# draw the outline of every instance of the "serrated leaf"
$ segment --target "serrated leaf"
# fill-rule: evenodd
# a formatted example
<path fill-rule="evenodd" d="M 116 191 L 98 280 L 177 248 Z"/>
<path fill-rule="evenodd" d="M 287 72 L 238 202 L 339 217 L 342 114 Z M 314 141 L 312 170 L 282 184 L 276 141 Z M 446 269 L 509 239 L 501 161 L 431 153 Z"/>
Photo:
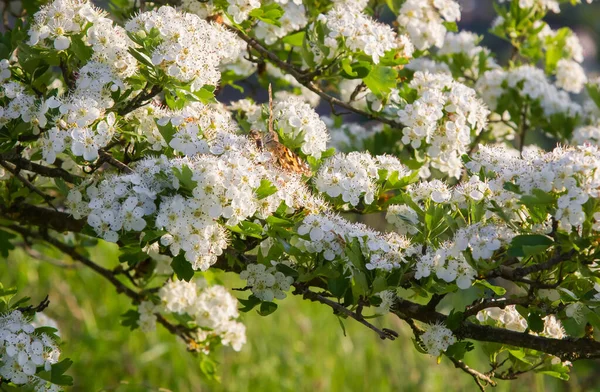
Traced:
<path fill-rule="evenodd" d="M 268 180 L 266 179 L 262 179 L 260 185 L 256 190 L 256 195 L 259 200 L 263 199 L 277 192 L 278 189 Z"/>
<path fill-rule="evenodd" d="M 9 251 L 15 249 L 15 247 L 12 243 L 11 240 L 17 237 L 16 234 L 2 230 L 0 228 L 0 256 L 7 258 L 9 254 Z"/>
<path fill-rule="evenodd" d="M 57 363 L 53 364 L 50 371 L 44 371 L 36 373 L 36 377 L 37 376 L 45 380 L 57 385 L 65 386 L 69 386 L 73 385 L 73 381 L 72 377 L 64 374 L 71 366 L 74 362 L 68 358 L 67 358 Z"/>
<path fill-rule="evenodd" d="M 554 244 L 553 239 L 545 235 L 534 234 L 530 235 L 520 235 L 513 238 L 508 249 L 508 255 L 514 257 L 525 257 L 543 253 L 547 249 Z"/>
<path fill-rule="evenodd" d="M 171 267 L 176 274 L 179 280 L 184 280 L 188 282 L 193 278 L 195 272 L 190 262 L 187 261 L 183 253 L 180 253 L 178 256 L 174 257 L 171 263 Z"/>
<path fill-rule="evenodd" d="M 277 310 L 278 306 L 276 303 L 270 302 L 262 302 L 259 310 L 257 311 L 259 315 L 263 316 L 267 316 L 271 314 Z"/>
<path fill-rule="evenodd" d="M 363 78 L 363 81 L 373 94 L 381 98 L 385 98 L 393 88 L 397 87 L 397 80 L 398 74 L 396 70 L 390 67 L 378 66 L 373 66 L 366 77 Z"/>
<path fill-rule="evenodd" d="M 537 312 L 531 312 L 528 317 L 527 320 L 529 329 L 534 332 L 538 333 L 543 332 L 544 328 L 544 322 L 541 317 L 541 315 Z"/>
<path fill-rule="evenodd" d="M 506 289 L 502 287 L 493 285 L 489 282 L 485 280 L 477 280 L 474 284 L 479 285 L 491 290 L 497 295 L 501 296 L 505 294 L 506 294 Z"/>

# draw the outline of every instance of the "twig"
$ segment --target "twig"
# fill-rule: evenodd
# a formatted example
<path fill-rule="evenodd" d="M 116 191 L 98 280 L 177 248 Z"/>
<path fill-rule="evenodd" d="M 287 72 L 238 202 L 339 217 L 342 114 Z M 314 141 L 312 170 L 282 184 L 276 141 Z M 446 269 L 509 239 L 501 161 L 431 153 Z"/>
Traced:
<path fill-rule="evenodd" d="M 455 367 L 460 369 L 466 373 L 472 376 L 481 391 L 485 391 L 485 387 L 482 383 L 482 381 L 494 387 L 498 384 L 488 376 L 468 366 L 462 361 L 448 356 L 449 359 L 454 363 Z"/>
<path fill-rule="evenodd" d="M 162 87 L 154 84 L 148 92 L 146 89 L 139 94 L 126 105 L 121 109 L 117 111 L 119 115 L 124 116 L 129 113 L 136 109 L 146 105 L 157 95 L 162 91 Z"/>
<path fill-rule="evenodd" d="M 130 174 L 134 172 L 131 168 L 122 162 L 113 157 L 110 153 L 102 149 L 100 150 L 99 151 L 99 155 L 102 160 L 117 168 L 121 171 L 127 174 Z"/>
<path fill-rule="evenodd" d="M 583 359 L 600 358 L 600 343 L 583 338 L 576 339 L 559 339 L 543 337 L 520 332 L 463 321 L 453 332 L 458 338 L 469 339 L 480 341 L 501 343 L 507 345 L 532 349 L 553 355 L 565 360 L 573 361 Z M 412 319 L 426 323 L 441 323 L 446 324 L 448 316 L 428 309 L 425 305 L 421 305 L 401 298 L 397 298 L 391 311 L 403 320 Z"/>
<path fill-rule="evenodd" d="M 296 79 L 301 84 L 319 96 L 330 104 L 343 108 L 349 111 L 386 124 L 398 129 L 404 128 L 403 124 L 359 109 L 326 93 L 312 81 L 307 79 L 308 73 L 293 66 L 282 60 L 275 54 L 264 47 L 255 39 L 247 35 L 242 31 L 230 26 L 222 25 L 227 29 L 235 33 L 251 47 L 257 51 L 263 58 L 267 59 L 280 69 L 288 73 Z"/>
<path fill-rule="evenodd" d="M 28 180 L 20 174 L 18 168 L 14 167 L 14 168 L 7 162 L 1 159 L 0 160 L 0 166 L 4 167 L 8 171 L 16 178 L 24 184 L 28 188 L 35 193 L 42 197 L 54 210 L 58 211 L 52 203 L 53 198 L 50 196 L 44 193 L 40 190 Z"/>
<path fill-rule="evenodd" d="M 41 312 L 48 307 L 50 302 L 49 303 L 48 295 L 46 295 L 46 296 L 37 306 L 33 307 L 33 305 L 30 305 L 26 307 L 20 307 L 16 309 L 20 311 L 20 312 L 25 313 L 29 313 L 31 312 L 36 313 Z"/>
<path fill-rule="evenodd" d="M 56 178 L 60 178 L 70 183 L 74 184 L 79 182 L 82 178 L 76 175 L 72 174 L 61 168 L 55 167 L 51 167 L 35 163 L 28 160 L 24 158 L 19 156 L 11 158 L 7 158 L 3 156 L 0 159 L 4 159 L 9 162 L 13 164 L 20 169 L 25 170 L 39 174 L 46 177 Z"/>
<path fill-rule="evenodd" d="M 7 228 L 16 232 L 25 237 L 34 238 L 45 242 L 53 246 L 69 256 L 73 259 L 85 265 L 106 279 L 115 287 L 117 292 L 125 294 L 135 302 L 140 302 L 144 299 L 144 295 L 133 290 L 116 278 L 112 271 L 101 266 L 95 263 L 86 257 L 77 252 L 75 248 L 65 244 L 43 232 L 34 232 L 16 225 L 10 225 Z M 186 327 L 174 325 L 167 320 L 160 314 L 155 314 L 157 321 L 172 333 L 178 336 L 189 345 L 193 345 L 194 339 L 192 335 L 194 331 Z"/>
<path fill-rule="evenodd" d="M 480 311 L 489 308 L 493 307 L 504 308 L 509 305 L 526 305 L 532 303 L 531 298 L 527 297 L 519 297 L 517 298 L 510 298 L 508 299 L 504 298 L 496 299 L 494 298 L 478 300 L 471 305 L 467 306 L 463 316 L 466 318 L 475 315 Z"/>
<path fill-rule="evenodd" d="M 343 314 L 361 323 L 377 333 L 382 340 L 388 339 L 390 340 L 394 340 L 399 336 L 397 332 L 386 328 L 380 329 L 367 321 L 363 317 L 348 309 L 342 305 L 331 300 L 319 294 L 309 290 L 308 287 L 298 284 L 294 284 L 294 286 L 298 291 L 298 293 L 303 295 L 303 298 L 308 299 L 314 302 L 319 302 L 329 306 L 337 313 Z"/>

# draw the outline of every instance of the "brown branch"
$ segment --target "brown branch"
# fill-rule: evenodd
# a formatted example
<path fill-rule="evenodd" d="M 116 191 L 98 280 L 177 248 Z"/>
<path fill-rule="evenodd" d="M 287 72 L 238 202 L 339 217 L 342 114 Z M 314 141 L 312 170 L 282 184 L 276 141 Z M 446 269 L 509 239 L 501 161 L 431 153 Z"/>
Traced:
<path fill-rule="evenodd" d="M 600 358 L 600 342 L 584 339 L 573 338 L 565 339 L 557 339 L 537 336 L 515 331 L 472 323 L 464 320 L 459 327 L 453 331 L 458 338 L 480 341 L 493 342 L 536 350 L 556 356 L 564 360 L 572 360 Z M 426 323 L 446 323 L 448 316 L 428 309 L 425 305 L 421 305 L 402 299 L 398 298 L 392 309 L 393 313 L 403 320 L 412 319 Z"/>
<path fill-rule="evenodd" d="M 466 318 L 475 315 L 482 310 L 489 308 L 496 307 L 504 309 L 506 306 L 513 305 L 528 305 L 532 303 L 532 299 L 528 297 L 518 297 L 516 298 L 504 298 L 496 299 L 498 298 L 481 299 L 477 300 L 471 305 L 467 306 L 463 316 Z"/>
<path fill-rule="evenodd" d="M 20 203 L 11 207 L 0 205 L 0 214 L 5 217 L 14 221 L 22 225 L 33 225 L 52 229 L 61 232 L 81 232 L 86 224 L 86 220 L 77 220 L 67 213 L 24 203 Z"/>
<path fill-rule="evenodd" d="M 45 177 L 60 178 L 72 184 L 78 183 L 82 178 L 82 177 L 72 174 L 61 168 L 55 167 L 51 167 L 35 163 L 17 155 L 5 157 L 0 155 L 0 159 L 4 159 L 9 162 L 15 165 L 17 168 L 33 172 Z"/>
<path fill-rule="evenodd" d="M 49 298 L 47 294 L 46 297 L 36 306 L 30 305 L 26 307 L 20 307 L 16 309 L 20 311 L 20 312 L 25 313 L 36 313 L 41 312 L 46 309 L 49 305 Z"/>
<path fill-rule="evenodd" d="M 121 171 L 127 174 L 130 174 L 134 172 L 131 168 L 122 162 L 113 157 L 110 153 L 102 149 L 99 152 L 100 159 L 119 169 Z"/>
<path fill-rule="evenodd" d="M 498 384 L 488 376 L 472 368 L 467 365 L 462 361 L 448 356 L 448 357 L 453 363 L 455 367 L 460 369 L 464 372 L 472 376 L 481 391 L 485 391 L 485 387 L 482 383 L 482 381 L 494 387 Z"/>
<path fill-rule="evenodd" d="M 485 275 L 485 279 L 488 279 L 496 277 L 502 277 L 508 280 L 514 281 L 518 281 L 525 276 L 533 273 L 551 269 L 562 262 L 572 258 L 576 253 L 575 249 L 563 254 L 557 253 L 545 262 L 531 265 L 526 267 L 511 268 L 503 266 L 491 271 Z M 528 281 L 523 282 L 528 284 Z"/>
<path fill-rule="evenodd" d="M 145 295 L 132 289 L 116 278 L 112 271 L 101 266 L 79 253 L 75 248 L 65 244 L 58 240 L 43 232 L 34 232 L 16 225 L 7 226 L 7 228 L 16 232 L 25 238 L 31 238 L 43 241 L 53 246 L 73 259 L 88 267 L 111 283 L 116 289 L 117 293 L 123 293 L 135 302 L 140 302 L 145 299 Z M 192 335 L 193 330 L 179 325 L 175 325 L 171 323 L 159 314 L 155 314 L 158 322 L 162 325 L 170 332 L 181 338 L 189 346 L 193 346 L 194 340 Z"/>
<path fill-rule="evenodd" d="M 146 89 L 139 94 L 134 98 L 126 105 L 122 108 L 116 111 L 119 115 L 124 116 L 129 113 L 133 111 L 150 103 L 153 98 L 162 92 L 162 87 L 157 85 L 153 85 L 149 90 Z"/>
<path fill-rule="evenodd" d="M 53 198 L 50 196 L 44 193 L 23 176 L 20 174 L 19 170 L 16 166 L 12 167 L 9 163 L 1 159 L 0 160 L 0 166 L 4 167 L 8 171 L 16 178 L 20 181 L 29 189 L 43 198 L 50 206 L 56 210 L 56 207 L 52 203 Z"/>
<path fill-rule="evenodd" d="M 327 305 L 333 309 L 335 313 L 342 314 L 355 320 L 377 333 L 382 340 L 388 339 L 391 340 L 395 340 L 399 334 L 392 330 L 386 328 L 380 329 L 367 321 L 366 321 L 364 317 L 348 309 L 342 305 L 327 298 L 319 294 L 309 290 L 306 286 L 296 283 L 294 285 L 296 290 L 294 294 L 302 295 L 304 299 L 307 299 L 314 302 L 318 302 Z"/>
<path fill-rule="evenodd" d="M 395 128 L 400 129 L 405 128 L 403 124 L 357 108 L 326 93 L 309 78 L 312 74 L 299 69 L 292 65 L 282 60 L 274 53 L 267 49 L 255 39 L 247 35 L 242 31 L 230 26 L 224 25 L 224 27 L 235 33 L 251 47 L 259 53 L 261 57 L 267 59 L 281 70 L 291 75 L 301 84 L 319 96 L 333 106 L 338 106 L 354 113 L 359 114 L 367 118 L 387 124 Z"/>

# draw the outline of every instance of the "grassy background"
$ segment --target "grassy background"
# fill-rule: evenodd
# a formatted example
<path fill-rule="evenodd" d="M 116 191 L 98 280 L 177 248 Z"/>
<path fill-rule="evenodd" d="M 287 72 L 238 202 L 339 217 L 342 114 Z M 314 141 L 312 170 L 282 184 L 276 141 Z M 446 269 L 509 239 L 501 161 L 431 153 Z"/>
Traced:
<path fill-rule="evenodd" d="M 208 382 L 200 377 L 199 359 L 187 352 L 183 344 L 159 326 L 157 332 L 145 334 L 137 330 L 132 332 L 120 325 L 118 316 L 131 308 L 128 298 L 115 292 L 112 286 L 91 271 L 67 260 L 39 261 L 20 251 L 13 251 L 7 260 L 0 260 L 0 276 L 5 285 L 17 285 L 21 293 L 32 297 L 32 302 L 36 303 L 49 293 L 51 303 L 46 313 L 57 321 L 64 341 L 63 356 L 72 358 L 75 363 L 69 372 L 75 379 L 74 391 L 369 391 L 469 391 L 477 389 L 471 378 L 455 368 L 446 358 L 438 365 L 435 359 L 417 352 L 410 341 L 410 329 L 392 317 L 376 321 L 400 332 L 400 338 L 393 342 L 379 340 L 375 334 L 353 321 L 346 321 L 346 338 L 330 309 L 295 297 L 281 301 L 279 310 L 269 317 L 262 317 L 254 312 L 243 315 L 247 327 L 248 343 L 239 354 L 227 348 L 218 354 L 220 383 Z M 572 381 L 567 383 L 541 375 L 527 375 L 514 382 L 501 382 L 496 391 L 571 391 L 600 390 L 593 381 L 593 368 L 588 364 L 578 363 Z M 93 253 L 93 259 L 106 266 L 116 266 L 117 249 L 102 243 Z M 477 351 L 467 354 L 466 362 L 485 370 L 485 356 Z M 223 280 L 238 287 L 233 276 L 225 276 Z M 62 257 L 43 251 L 49 257 Z"/>

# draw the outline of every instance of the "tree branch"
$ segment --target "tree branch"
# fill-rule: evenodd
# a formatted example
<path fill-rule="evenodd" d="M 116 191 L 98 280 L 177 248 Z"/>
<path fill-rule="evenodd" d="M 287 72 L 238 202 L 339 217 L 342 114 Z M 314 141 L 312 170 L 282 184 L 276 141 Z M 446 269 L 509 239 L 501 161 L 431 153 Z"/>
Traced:
<path fill-rule="evenodd" d="M 117 293 L 123 293 L 135 302 L 140 302 L 145 299 L 145 295 L 130 288 L 116 278 L 112 271 L 97 264 L 79 253 L 75 248 L 65 244 L 45 233 L 41 232 L 34 232 L 16 225 L 7 226 L 7 228 L 16 232 L 25 238 L 34 238 L 45 242 L 53 246 L 69 256 L 74 260 L 83 264 L 110 282 L 116 289 Z M 182 326 L 172 324 L 160 314 L 155 314 L 157 321 L 173 334 L 180 337 L 189 347 L 194 346 L 195 340 L 192 335 L 194 331 Z"/>
<path fill-rule="evenodd" d="M 83 178 L 76 175 L 72 174 L 61 168 L 55 167 L 51 167 L 35 163 L 17 155 L 13 157 L 9 157 L 5 158 L 4 156 L 0 155 L 0 159 L 4 159 L 9 162 L 15 165 L 17 168 L 25 170 L 36 173 L 45 177 L 57 178 L 61 178 L 67 182 L 74 184 L 79 182 Z"/>
<path fill-rule="evenodd" d="M 482 381 L 494 387 L 498 384 L 488 376 L 472 368 L 467 365 L 462 361 L 449 356 L 446 356 L 454 363 L 455 367 L 460 369 L 464 372 L 472 376 L 481 391 L 485 391 L 485 387 L 482 383 Z"/>
<path fill-rule="evenodd" d="M 130 174 L 134 172 L 131 168 L 122 162 L 113 157 L 110 153 L 102 149 L 100 150 L 99 151 L 99 155 L 102 160 L 117 168 L 121 171 L 127 174 Z"/>
<path fill-rule="evenodd" d="M 395 340 L 399 334 L 392 330 L 386 328 L 380 329 L 376 327 L 372 324 L 365 320 L 363 316 L 356 313 L 348 309 L 342 305 L 327 298 L 319 294 L 309 290 L 306 286 L 296 283 L 294 285 L 296 290 L 295 294 L 303 295 L 303 298 L 309 300 L 327 305 L 333 309 L 335 313 L 343 314 L 353 319 L 366 326 L 377 333 L 382 340 L 388 339 L 391 340 Z"/>
<path fill-rule="evenodd" d="M 4 167 L 8 171 L 16 178 L 20 181 L 29 189 L 43 198 L 50 206 L 56 210 L 56 207 L 52 203 L 52 197 L 44 193 L 23 176 L 19 173 L 19 169 L 17 167 L 13 167 L 7 162 L 1 159 L 0 160 L 0 166 Z"/>
<path fill-rule="evenodd" d="M 23 225 L 33 225 L 52 229 L 61 232 L 81 232 L 86 224 L 86 220 L 77 220 L 67 213 L 24 203 L 20 203 L 10 207 L 6 206 L 0 205 L 0 214 L 5 217 Z"/>
<path fill-rule="evenodd" d="M 270 61 L 281 70 L 287 72 L 297 80 L 301 84 L 319 96 L 333 106 L 338 106 L 354 113 L 359 114 L 367 118 L 387 124 L 395 128 L 400 129 L 405 128 L 403 124 L 357 108 L 326 93 L 311 80 L 315 74 L 305 72 L 282 60 L 274 53 L 267 49 L 255 39 L 247 35 L 242 31 L 230 26 L 224 25 L 224 27 L 235 33 L 251 47 L 259 53 L 261 57 Z"/>
<path fill-rule="evenodd" d="M 557 339 L 537 336 L 505 329 L 475 324 L 464 320 L 459 327 L 453 331 L 458 338 L 499 343 L 536 350 L 559 357 L 563 360 L 575 361 L 581 359 L 600 358 L 600 342 L 581 338 Z M 446 323 L 447 316 L 438 312 L 427 309 L 426 305 L 421 305 L 402 299 L 398 297 L 391 311 L 403 320 L 412 319 L 426 323 Z"/>

